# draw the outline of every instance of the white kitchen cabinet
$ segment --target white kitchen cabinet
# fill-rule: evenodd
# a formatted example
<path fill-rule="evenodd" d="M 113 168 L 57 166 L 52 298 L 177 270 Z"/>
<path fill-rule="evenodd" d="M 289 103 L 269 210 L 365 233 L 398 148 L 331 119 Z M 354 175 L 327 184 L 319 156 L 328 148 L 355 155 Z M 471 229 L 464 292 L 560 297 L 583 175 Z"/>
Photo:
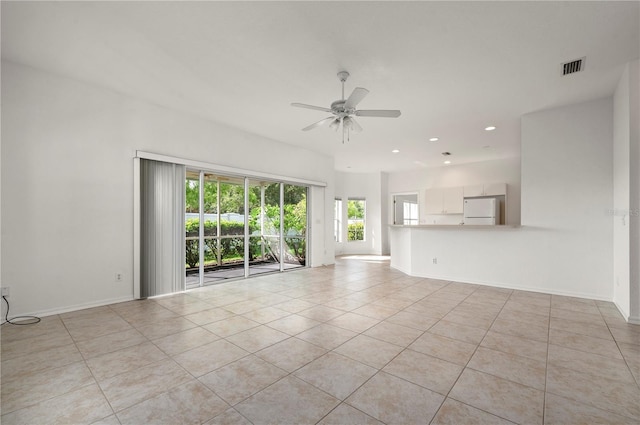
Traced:
<path fill-rule="evenodd" d="M 483 196 L 484 191 L 484 187 L 483 183 L 478 185 L 464 186 L 463 191 L 464 197 L 476 197 Z"/>
<path fill-rule="evenodd" d="M 464 187 L 464 197 L 496 196 L 506 195 L 506 183 L 488 183 L 486 184 L 472 185 Z"/>
<path fill-rule="evenodd" d="M 425 211 L 428 215 L 451 214 L 463 214 L 463 187 L 449 187 L 447 188 L 437 188 L 427 189 L 425 192 Z"/>
<path fill-rule="evenodd" d="M 484 184 L 484 196 L 495 196 L 506 195 L 507 190 L 506 189 L 506 184 L 504 183 L 491 183 L 489 184 Z"/>
<path fill-rule="evenodd" d="M 432 188 L 425 191 L 425 196 L 424 200 L 425 204 L 425 211 L 427 215 L 443 214 L 443 188 Z"/>
<path fill-rule="evenodd" d="M 448 188 L 444 188 L 443 193 L 443 206 L 444 214 L 463 214 L 463 187 L 450 187 Z"/>

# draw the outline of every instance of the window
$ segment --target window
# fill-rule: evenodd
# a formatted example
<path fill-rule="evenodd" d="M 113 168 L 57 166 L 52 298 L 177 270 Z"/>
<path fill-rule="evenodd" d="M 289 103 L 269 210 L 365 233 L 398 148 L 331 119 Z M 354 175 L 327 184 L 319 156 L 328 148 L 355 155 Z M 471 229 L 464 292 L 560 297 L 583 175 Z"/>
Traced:
<path fill-rule="evenodd" d="M 403 204 L 403 225 L 418 225 L 418 203 L 406 202 L 406 200 Z"/>
<path fill-rule="evenodd" d="M 366 205 L 366 200 L 355 198 L 348 198 L 348 241 L 365 241 L 365 227 Z"/>
<path fill-rule="evenodd" d="M 397 194 L 393 195 L 394 217 L 393 223 L 396 225 L 419 225 L 419 212 L 418 195 L 414 193 L 406 193 L 404 194 Z"/>
<path fill-rule="evenodd" d="M 342 222 L 342 199 L 337 197 L 334 201 L 334 238 L 335 242 L 342 242 L 342 234 L 341 230 Z"/>

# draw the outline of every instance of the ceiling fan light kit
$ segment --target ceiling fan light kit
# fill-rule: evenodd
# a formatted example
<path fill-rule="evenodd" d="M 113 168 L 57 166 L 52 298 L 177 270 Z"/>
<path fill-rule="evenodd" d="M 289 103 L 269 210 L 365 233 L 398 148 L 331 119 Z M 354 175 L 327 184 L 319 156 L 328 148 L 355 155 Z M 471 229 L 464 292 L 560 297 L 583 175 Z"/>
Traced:
<path fill-rule="evenodd" d="M 342 141 L 344 144 L 345 132 L 348 140 L 351 131 L 359 132 L 363 130 L 358 122 L 354 119 L 354 116 L 371 117 L 384 117 L 397 118 L 402 113 L 398 110 L 357 110 L 356 107 L 368 94 L 369 90 L 357 86 L 346 100 L 344 97 L 344 85 L 350 74 L 346 71 L 342 71 L 337 74 L 338 78 L 342 84 L 342 98 L 333 102 L 329 108 L 299 103 L 292 103 L 291 106 L 332 113 L 332 115 L 301 129 L 305 132 L 324 125 L 328 123 L 330 128 L 336 131 L 342 126 Z"/>

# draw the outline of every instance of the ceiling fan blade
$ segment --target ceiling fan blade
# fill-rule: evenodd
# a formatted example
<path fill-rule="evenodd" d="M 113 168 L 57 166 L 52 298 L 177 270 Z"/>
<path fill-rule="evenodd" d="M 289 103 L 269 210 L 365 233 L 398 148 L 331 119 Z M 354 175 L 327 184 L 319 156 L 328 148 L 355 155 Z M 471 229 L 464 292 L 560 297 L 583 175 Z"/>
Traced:
<path fill-rule="evenodd" d="M 310 125 L 302 129 L 302 131 L 308 131 L 320 126 L 324 125 L 326 123 L 335 119 L 334 115 L 330 117 L 328 117 Z"/>
<path fill-rule="evenodd" d="M 332 112 L 332 110 L 328 108 L 310 105 L 306 104 L 298 103 L 291 103 L 291 106 L 297 107 L 310 109 L 323 111 L 326 112 Z"/>
<path fill-rule="evenodd" d="M 397 110 L 359 110 L 355 111 L 355 116 L 372 117 L 388 117 L 395 118 L 401 116 L 401 111 Z"/>
<path fill-rule="evenodd" d="M 344 105 L 344 109 L 352 109 L 356 107 L 358 103 L 366 97 L 369 92 L 366 88 L 356 87 L 353 91 L 349 97 L 346 101 Z"/>

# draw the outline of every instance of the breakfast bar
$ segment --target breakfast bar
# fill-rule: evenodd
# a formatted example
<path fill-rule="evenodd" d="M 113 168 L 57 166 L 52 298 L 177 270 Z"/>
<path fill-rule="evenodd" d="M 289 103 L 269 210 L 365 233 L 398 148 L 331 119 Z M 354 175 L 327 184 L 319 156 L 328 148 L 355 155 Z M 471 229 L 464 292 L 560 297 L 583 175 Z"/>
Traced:
<path fill-rule="evenodd" d="M 518 225 L 389 225 L 390 239 L 391 267 L 412 276 L 508 287 L 519 286 L 523 284 L 521 272 L 528 267 L 526 259 L 521 256 L 521 247 L 527 238 L 525 234 L 531 233 L 532 229 L 524 228 Z"/>

